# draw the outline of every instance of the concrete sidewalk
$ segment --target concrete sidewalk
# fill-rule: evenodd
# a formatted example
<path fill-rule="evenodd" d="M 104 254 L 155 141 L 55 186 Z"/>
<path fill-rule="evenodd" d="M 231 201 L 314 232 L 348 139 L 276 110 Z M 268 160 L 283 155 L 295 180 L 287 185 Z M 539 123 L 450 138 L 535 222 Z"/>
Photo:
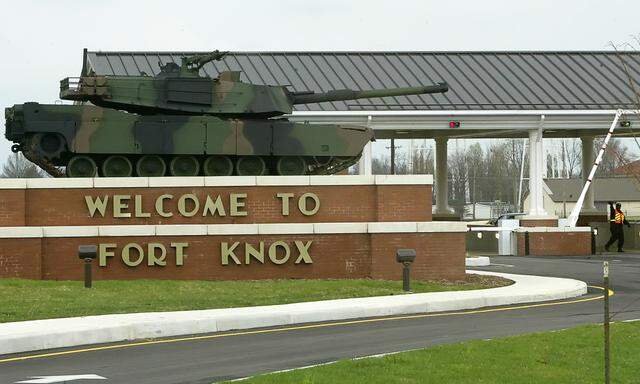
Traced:
<path fill-rule="evenodd" d="M 205 310 L 108 315 L 16 322 L 0 324 L 0 355 L 30 351 L 130 340 L 208 333 L 251 328 L 281 326 L 311 322 L 333 321 L 360 318 L 459 310 L 532 302 L 556 300 L 580 296 L 587 293 L 587 284 L 577 280 L 479 271 L 467 271 L 476 274 L 501 276 L 514 281 L 510 286 L 480 290 L 413 294 L 390 296 L 332 300 L 268 306 Z"/>

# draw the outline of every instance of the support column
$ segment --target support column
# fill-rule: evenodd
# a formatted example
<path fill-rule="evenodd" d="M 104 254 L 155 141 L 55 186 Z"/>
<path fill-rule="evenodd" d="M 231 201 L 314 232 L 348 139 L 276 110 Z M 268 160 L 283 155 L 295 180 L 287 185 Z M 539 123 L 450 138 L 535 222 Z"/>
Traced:
<path fill-rule="evenodd" d="M 595 160 L 594 157 L 594 150 L 593 146 L 594 142 L 594 138 L 590 136 L 581 137 L 582 149 L 582 177 L 583 183 L 586 183 L 589 174 L 593 166 Z M 592 184 L 586 193 L 581 212 L 585 212 L 594 213 L 596 210 L 594 199 L 594 185 Z"/>
<path fill-rule="evenodd" d="M 544 160 L 542 129 L 529 131 L 529 209 L 528 216 L 531 218 L 543 218 L 549 216 L 547 212 L 545 211 L 543 203 L 543 170 Z"/>
<path fill-rule="evenodd" d="M 437 137 L 435 140 L 435 156 L 436 162 L 435 171 L 436 203 L 434 211 L 434 214 L 441 214 L 448 215 L 454 212 L 452 208 L 448 204 L 448 183 L 447 179 L 448 175 L 447 152 L 447 144 L 448 138 L 444 137 Z"/>
<path fill-rule="evenodd" d="M 372 175 L 372 142 L 368 142 L 363 149 L 362 154 L 360 158 L 358 167 L 360 175 Z"/>

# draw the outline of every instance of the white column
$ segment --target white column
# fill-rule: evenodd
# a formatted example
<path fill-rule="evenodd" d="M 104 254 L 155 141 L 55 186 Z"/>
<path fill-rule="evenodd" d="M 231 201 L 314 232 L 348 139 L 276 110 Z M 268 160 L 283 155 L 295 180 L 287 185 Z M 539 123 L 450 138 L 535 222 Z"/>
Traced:
<path fill-rule="evenodd" d="M 548 217 L 548 215 L 544 208 L 543 201 L 543 173 L 544 159 L 543 144 L 542 129 L 529 131 L 529 209 L 528 216 L 535 217 Z"/>
<path fill-rule="evenodd" d="M 363 149 L 362 154 L 360 158 L 358 167 L 360 175 L 372 175 L 372 142 L 368 142 Z"/>
<path fill-rule="evenodd" d="M 448 214 L 453 213 L 453 209 L 450 208 L 448 204 L 448 183 L 447 178 L 448 174 L 447 153 L 447 143 L 448 139 L 445 137 L 437 137 L 435 140 L 435 161 L 436 159 L 435 170 L 436 204 L 434 211 L 437 214 Z"/>
<path fill-rule="evenodd" d="M 581 137 L 582 149 L 582 178 L 584 183 L 586 183 L 589 174 L 594 164 L 594 152 L 593 148 L 594 138 L 590 136 Z M 594 187 L 593 182 L 590 187 L 587 191 L 585 197 L 581 211 L 584 212 L 596 212 L 594 201 L 594 192 L 593 194 Z"/>

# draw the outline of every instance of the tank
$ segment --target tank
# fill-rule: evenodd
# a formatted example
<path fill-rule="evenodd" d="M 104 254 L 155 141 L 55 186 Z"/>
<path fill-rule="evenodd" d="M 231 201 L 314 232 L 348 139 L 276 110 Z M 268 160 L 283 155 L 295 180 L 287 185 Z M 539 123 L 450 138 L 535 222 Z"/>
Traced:
<path fill-rule="evenodd" d="M 216 51 L 210 54 L 182 57 L 181 65 L 169 63 L 160 66 L 160 72 L 154 76 L 97 76 L 92 74 L 77 78 L 65 78 L 60 83 L 60 98 L 73 101 L 73 105 L 26 103 L 6 108 L 6 138 L 13 142 L 12 151 L 21 152 L 30 160 L 55 177 L 67 176 L 71 177 L 178 176 L 283 175 L 332 174 L 347 168 L 358 160 L 365 145 L 374 139 L 373 131 L 365 126 L 292 122 L 282 116 L 292 113 L 294 105 L 365 98 L 447 92 L 447 83 L 426 86 L 364 91 L 334 90 L 323 93 L 289 91 L 288 86 L 251 84 L 240 81 L 240 72 L 226 71 L 213 78 L 201 75 L 201 68 L 210 61 L 222 59 L 227 53 Z"/>

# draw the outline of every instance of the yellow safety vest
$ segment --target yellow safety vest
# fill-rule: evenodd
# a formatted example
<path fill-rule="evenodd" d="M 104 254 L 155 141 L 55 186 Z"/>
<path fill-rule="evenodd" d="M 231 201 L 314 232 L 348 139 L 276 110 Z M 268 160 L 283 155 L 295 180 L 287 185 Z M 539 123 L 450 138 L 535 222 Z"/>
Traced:
<path fill-rule="evenodd" d="M 615 224 L 623 224 L 624 222 L 624 214 L 622 211 L 616 210 L 615 213 L 615 218 L 614 220 Z"/>

